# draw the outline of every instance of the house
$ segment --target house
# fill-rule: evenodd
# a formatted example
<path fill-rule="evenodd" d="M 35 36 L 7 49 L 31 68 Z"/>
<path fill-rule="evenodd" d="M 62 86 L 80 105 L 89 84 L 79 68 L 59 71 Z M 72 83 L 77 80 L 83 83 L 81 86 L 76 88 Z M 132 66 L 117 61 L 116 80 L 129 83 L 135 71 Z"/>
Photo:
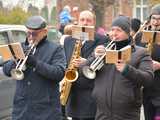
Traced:
<path fill-rule="evenodd" d="M 152 5 L 151 1 L 155 1 L 153 0 L 110 0 L 114 2 L 110 2 L 113 4 L 107 5 L 107 4 L 100 10 L 95 10 L 98 9 L 93 7 L 95 6 L 91 4 L 89 0 L 85 0 L 85 2 L 80 2 L 83 0 L 58 0 L 57 5 L 57 11 L 59 12 L 62 8 L 65 5 L 69 5 L 72 9 L 74 6 L 78 6 L 79 7 L 81 11 L 87 9 L 92 9 L 94 10 L 97 17 L 96 22 L 97 22 L 97 26 L 102 26 L 106 29 L 109 29 L 113 19 L 114 18 L 119 15 L 126 15 L 130 17 L 137 18 L 139 18 L 142 22 L 147 19 L 148 15 L 149 15 L 149 11 Z"/>

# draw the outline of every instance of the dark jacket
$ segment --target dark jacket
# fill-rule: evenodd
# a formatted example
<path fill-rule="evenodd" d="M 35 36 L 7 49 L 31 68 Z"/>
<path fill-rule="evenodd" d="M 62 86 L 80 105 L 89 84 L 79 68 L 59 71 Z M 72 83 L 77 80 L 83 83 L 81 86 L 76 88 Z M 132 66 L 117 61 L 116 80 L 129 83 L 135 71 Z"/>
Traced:
<path fill-rule="evenodd" d="M 159 88 L 160 84 L 160 70 L 156 70 L 154 73 L 154 80 L 151 86 L 147 87 L 144 88 L 144 99 L 145 105 L 147 102 L 147 106 L 150 101 L 153 105 L 159 107 L 160 105 L 160 86 Z M 152 59 L 156 61 L 160 62 L 160 44 L 159 46 L 156 42 L 155 44 L 154 42 L 157 36 L 157 33 L 154 33 L 153 37 L 153 44 L 151 54 Z M 143 43 L 143 45 L 140 41 L 137 45 L 139 45 L 144 47 L 148 46 L 146 45 Z M 151 30 L 151 26 L 150 25 L 147 29 L 146 27 L 147 30 Z"/>
<path fill-rule="evenodd" d="M 70 96 L 68 102 L 66 109 L 67 113 L 68 116 L 80 118 L 94 118 L 95 116 L 96 110 L 96 106 L 95 102 L 91 96 L 91 94 L 94 84 L 93 80 L 87 80 L 79 71 L 79 77 L 77 81 L 73 83 L 71 90 Z M 95 40 L 93 41 L 86 41 L 82 47 L 81 50 L 81 57 L 86 58 L 88 58 L 91 54 L 97 45 L 104 44 L 106 41 L 107 43 L 107 38 L 98 34 L 95 35 Z M 64 48 L 67 60 L 68 64 L 69 62 L 71 57 L 75 42 L 75 39 L 68 37 L 64 42 Z"/>
<path fill-rule="evenodd" d="M 96 120 L 139 120 L 140 116 L 141 98 L 141 87 L 144 86 L 144 87 L 149 85 L 152 81 L 153 77 L 152 64 L 151 59 L 149 55 L 144 48 L 138 47 L 136 46 L 133 50 L 131 58 L 131 60 L 125 68 L 125 70 L 121 73 L 117 70 L 115 65 L 113 64 L 106 64 L 97 72 L 97 76 L 95 80 L 95 86 L 93 90 L 93 95 L 96 100 L 97 105 L 97 109 Z"/>
<path fill-rule="evenodd" d="M 59 81 L 63 78 L 66 62 L 63 49 L 59 46 L 46 40 L 43 40 L 37 47 L 36 51 L 34 55 L 37 60 L 37 63 L 35 67 L 29 66 L 27 66 L 27 68 L 24 73 L 24 79 L 19 81 L 17 81 L 16 87 L 15 98 L 14 96 L 13 110 L 12 119 L 15 120 L 60 120 L 61 114 L 60 104 L 59 99 Z M 4 65 L 3 69 L 5 73 L 9 75 L 9 71 L 8 71 L 10 66 L 13 61 L 10 61 L 5 64 Z"/>
<path fill-rule="evenodd" d="M 154 73 L 154 81 L 152 85 L 153 86 L 147 87 L 149 88 L 144 88 L 144 100 L 147 101 L 151 101 L 152 104 L 156 107 L 156 106 L 159 107 L 160 105 L 160 86 L 159 88 L 160 84 L 160 70 L 156 70 Z M 153 60 L 160 62 L 160 45 L 156 44 L 153 44 L 153 48 L 151 56 Z"/>

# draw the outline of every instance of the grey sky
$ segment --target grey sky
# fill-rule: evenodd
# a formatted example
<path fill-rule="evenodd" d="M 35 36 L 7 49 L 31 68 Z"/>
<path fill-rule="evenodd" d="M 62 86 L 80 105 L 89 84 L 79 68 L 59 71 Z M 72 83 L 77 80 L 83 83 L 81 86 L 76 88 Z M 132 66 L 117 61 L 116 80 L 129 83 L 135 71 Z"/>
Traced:
<path fill-rule="evenodd" d="M 18 5 L 16 4 L 20 2 L 18 1 L 25 1 L 24 4 L 26 6 L 30 3 L 31 3 L 36 6 L 41 8 L 41 6 L 42 8 L 44 4 L 44 0 L 0 0 L 1 1 L 2 1 L 4 6 L 6 7 L 7 6 L 11 6 Z"/>

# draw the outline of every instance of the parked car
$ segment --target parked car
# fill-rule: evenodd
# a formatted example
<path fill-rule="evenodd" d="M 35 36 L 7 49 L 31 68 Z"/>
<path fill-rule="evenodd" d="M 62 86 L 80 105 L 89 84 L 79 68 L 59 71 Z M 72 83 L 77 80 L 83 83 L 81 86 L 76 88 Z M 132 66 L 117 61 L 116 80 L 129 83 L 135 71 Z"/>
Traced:
<path fill-rule="evenodd" d="M 16 85 L 15 81 L 10 78 L 7 77 L 3 75 L 2 68 L 1 66 L 0 71 L 1 71 L 0 78 L 0 120 L 7 120 L 11 119 L 12 104 L 13 100 L 14 93 Z M 6 44 L 14 42 L 18 42 L 19 41 L 21 42 L 25 40 L 26 34 L 26 28 L 22 25 L 0 25 L 0 45 Z M 0 63 L 2 64 L 3 61 L 1 60 L 4 58 L 0 57 Z"/>
<path fill-rule="evenodd" d="M 16 81 L 11 78 L 7 77 L 3 74 L 2 67 L 0 67 L 0 120 L 10 120 L 11 118 L 12 107 L 13 99 L 14 94 L 16 86 Z M 2 45 L 15 42 L 21 42 L 25 41 L 27 33 L 26 30 L 27 30 L 25 26 L 21 25 L 0 25 L 0 45 Z M 55 28 L 56 27 L 49 27 L 48 30 L 48 39 L 53 41 L 54 39 L 58 44 L 59 38 L 59 34 Z M 0 56 L 0 64 L 2 64 L 4 62 L 2 56 Z"/>

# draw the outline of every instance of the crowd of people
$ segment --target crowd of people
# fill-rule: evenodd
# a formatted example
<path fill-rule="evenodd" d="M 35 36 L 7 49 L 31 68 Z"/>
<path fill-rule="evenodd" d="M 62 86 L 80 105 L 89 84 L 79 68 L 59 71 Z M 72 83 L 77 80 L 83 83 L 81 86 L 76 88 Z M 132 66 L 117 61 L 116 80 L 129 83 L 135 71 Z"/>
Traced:
<path fill-rule="evenodd" d="M 142 31 L 141 28 L 141 21 L 136 18 L 130 18 L 127 16 L 121 15 L 114 18 L 109 32 L 105 34 L 104 31 L 94 32 L 94 40 L 85 40 L 82 44 L 80 57 L 76 58 L 72 59 L 72 56 L 77 39 L 72 37 L 72 29 L 74 25 L 83 26 L 96 26 L 96 16 L 91 11 L 87 10 L 82 11 L 78 14 L 75 14 L 74 22 L 70 25 L 70 24 L 73 19 L 70 15 L 71 11 L 69 6 L 65 6 L 60 15 L 60 30 L 64 36 L 60 40 L 60 46 L 47 40 L 47 22 L 42 16 L 33 16 L 28 19 L 25 25 L 27 29 L 27 34 L 26 41 L 22 45 L 23 51 L 28 51 L 30 44 L 34 45 L 29 55 L 23 70 L 24 78 L 16 81 L 16 89 L 13 104 L 12 120 L 67 120 L 69 116 L 74 120 L 140 120 L 141 109 L 142 103 L 144 107 L 145 120 L 160 120 L 160 61 L 160 42 L 155 39 L 159 39 L 156 35 L 160 35 L 160 4 L 157 5 L 153 6 L 150 13 L 147 21 Z M 58 83 L 64 78 L 66 70 L 69 64 L 71 64 L 78 69 L 79 76 L 76 81 L 72 83 L 71 89 L 66 106 L 62 106 L 60 103 L 60 93 L 59 89 L 63 84 Z M 106 47 L 110 44 L 114 45 L 114 50 L 118 51 L 127 46 L 131 47 L 131 56 L 129 61 L 125 61 L 119 58 L 115 63 L 107 63 L 107 60 L 99 59 L 102 56 L 106 54 Z M 96 71 L 96 77 L 92 79 L 87 78 L 83 73 L 84 66 L 90 66 L 96 58 L 103 62 L 101 68 Z M 3 72 L 8 76 L 12 77 L 11 73 L 17 64 L 17 61 L 13 60 L 9 60 L 3 64 Z M 144 30 L 155 32 L 152 41 L 152 49 L 146 49 L 150 43 L 142 43 L 143 30 Z M 77 12 L 79 7 L 75 7 L 73 10 Z M 71 58 L 73 63 L 70 63 Z"/>

